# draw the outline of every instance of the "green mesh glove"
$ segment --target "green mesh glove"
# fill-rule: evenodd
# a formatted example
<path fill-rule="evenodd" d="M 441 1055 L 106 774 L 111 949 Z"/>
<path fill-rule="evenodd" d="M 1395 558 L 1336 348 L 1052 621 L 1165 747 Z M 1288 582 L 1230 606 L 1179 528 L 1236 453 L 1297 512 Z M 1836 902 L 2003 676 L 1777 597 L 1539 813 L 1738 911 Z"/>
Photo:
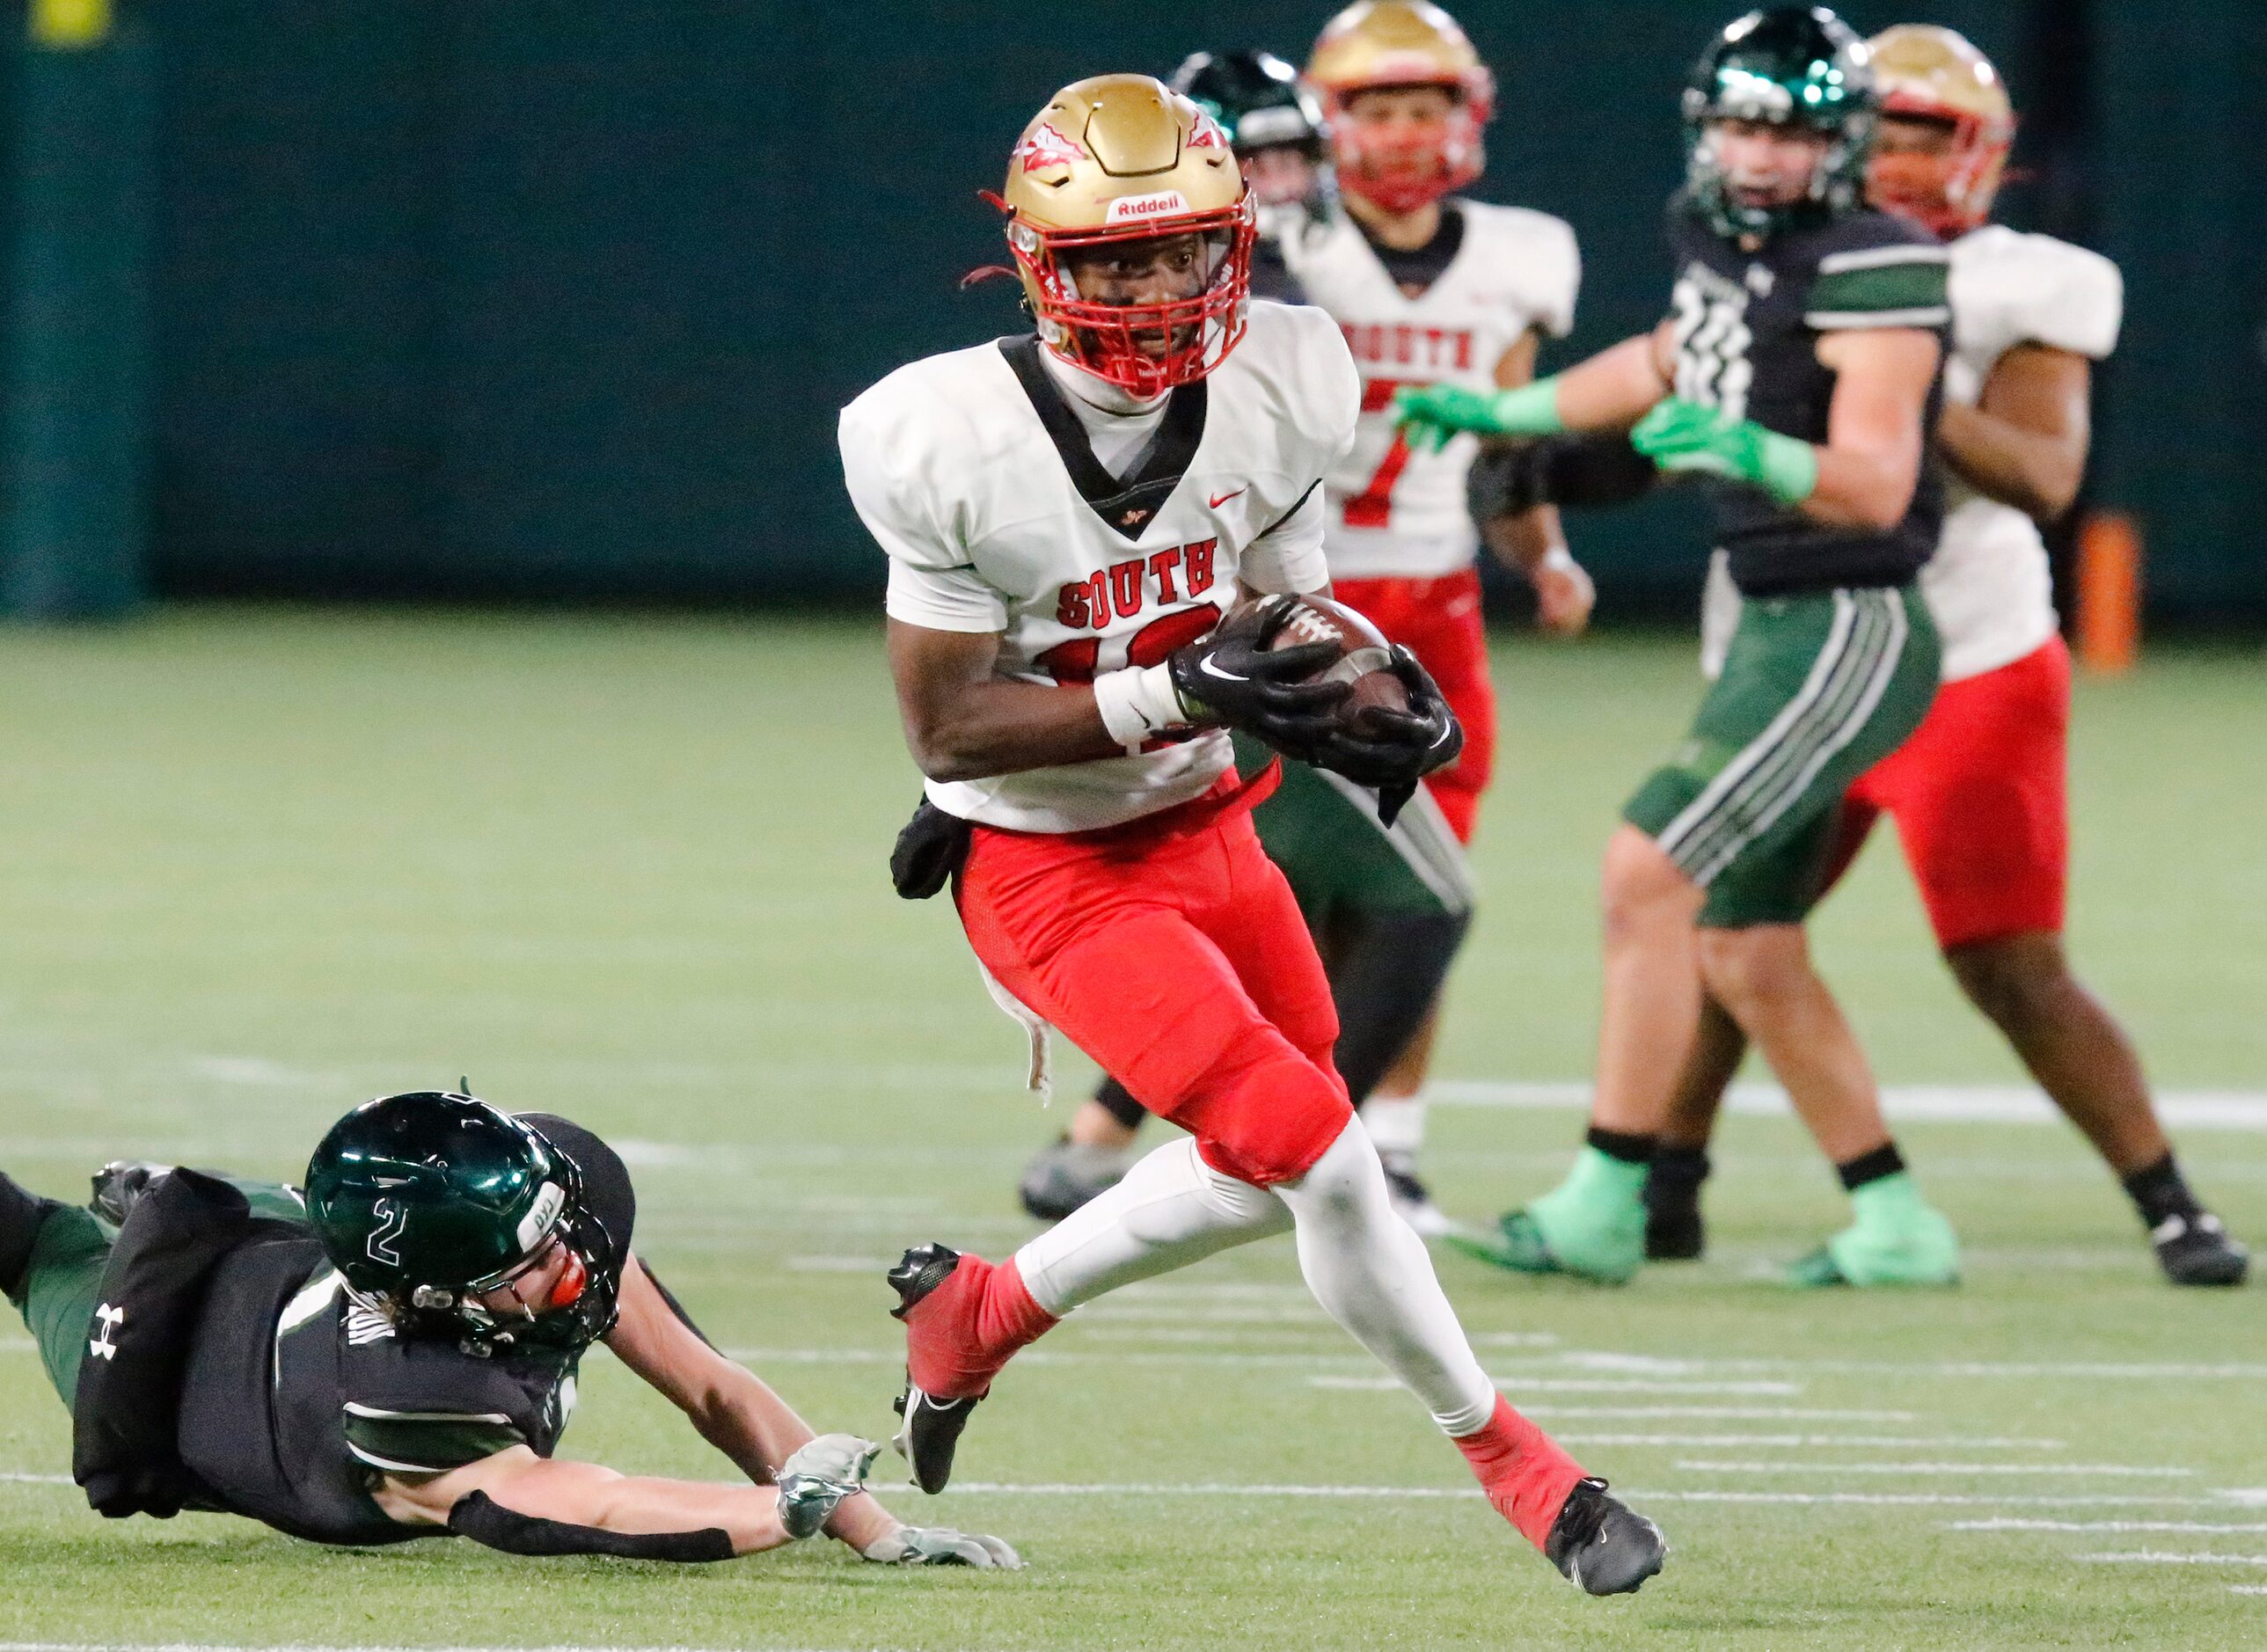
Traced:
<path fill-rule="evenodd" d="M 1816 452 L 1810 444 L 1768 430 L 1752 422 L 1727 422 L 1714 409 L 1673 396 L 1656 405 L 1631 431 L 1632 446 L 1652 459 L 1662 472 L 1712 474 L 1759 487 L 1784 504 L 1797 505 L 1814 493 L 1817 480 Z"/>
<path fill-rule="evenodd" d="M 1555 379 L 1547 379 L 1508 390 L 1478 391 L 1448 383 L 1397 390 L 1392 401 L 1393 415 L 1412 449 L 1438 452 L 1455 434 L 1468 431 L 1485 436 L 1537 436 L 1559 433 L 1564 428 L 1557 410 Z"/>

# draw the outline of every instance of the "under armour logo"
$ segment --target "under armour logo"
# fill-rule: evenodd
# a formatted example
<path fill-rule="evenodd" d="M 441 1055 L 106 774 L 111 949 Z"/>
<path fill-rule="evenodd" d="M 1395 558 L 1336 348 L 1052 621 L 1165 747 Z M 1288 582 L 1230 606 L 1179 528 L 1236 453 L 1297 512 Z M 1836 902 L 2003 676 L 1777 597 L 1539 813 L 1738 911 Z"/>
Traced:
<path fill-rule="evenodd" d="M 98 1333 L 89 1343 L 90 1355 L 114 1361 L 117 1348 L 111 1334 L 123 1325 L 126 1316 L 123 1309 L 104 1303 L 98 1305 L 95 1317 L 99 1323 Z"/>

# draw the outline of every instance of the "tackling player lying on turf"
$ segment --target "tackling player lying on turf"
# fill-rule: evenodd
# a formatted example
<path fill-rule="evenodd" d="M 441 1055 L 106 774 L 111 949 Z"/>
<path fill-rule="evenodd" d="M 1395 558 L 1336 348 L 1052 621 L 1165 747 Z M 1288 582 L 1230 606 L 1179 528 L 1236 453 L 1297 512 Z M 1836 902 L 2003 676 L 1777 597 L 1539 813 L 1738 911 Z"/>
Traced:
<path fill-rule="evenodd" d="M 1427 1109 L 1422 1091 L 1440 992 L 1470 924 L 1477 891 L 1465 851 L 1492 760 L 1494 722 L 1472 525 L 1460 506 L 1475 442 L 1414 455 L 1393 428 L 1385 399 L 1400 383 L 1525 384 L 1540 335 L 1569 327 L 1580 271 L 1571 230 L 1545 214 L 1463 200 L 1454 193 L 1478 174 L 1493 82 L 1464 33 L 1439 8 L 1400 0 L 1362 0 L 1323 30 L 1303 84 L 1289 65 L 1263 52 L 1194 55 L 1172 83 L 1222 125 L 1258 206 L 1254 296 L 1316 305 L 1338 321 L 1366 372 L 1354 448 L 1324 480 L 1324 551 L 1335 593 L 1416 653 L 1455 709 L 1466 742 L 1456 762 L 1434 773 L 1390 827 L 1362 790 L 1324 770 L 1294 767 L 1252 816 L 1264 848 L 1288 880 L 1324 959 L 1341 1027 L 1334 1060 L 1383 1162 L 1398 1211 L 1427 1237 L 1449 1225 L 1420 1177 Z M 1120 1083 L 1108 1078 L 1024 1171 L 1018 1192 L 1031 1215 L 1057 1221 L 1126 1173 L 1145 1112 Z M 1589 581 L 1566 550 L 1552 507 L 1532 503 L 1489 526 L 1489 544 L 1535 586 L 1541 623 L 1562 635 L 1583 629 L 1593 601 Z"/>
<path fill-rule="evenodd" d="M 1352 356 L 1326 315 L 1248 298 L 1252 206 L 1220 124 L 1156 80 L 1124 74 L 1077 82 L 1051 98 L 1013 150 L 1002 204 L 1038 334 L 941 355 L 899 368 L 843 412 L 840 441 L 852 501 L 890 560 L 889 648 L 904 726 L 933 806 L 968 826 L 953 891 L 966 934 L 996 993 L 1036 1030 L 1052 1023 L 1185 1136 L 1148 1155 L 1116 1186 L 998 1266 L 935 1244 L 911 1248 L 891 1276 L 908 1341 L 900 1445 L 925 1490 L 944 1487 L 967 1419 L 1013 1355 L 1087 1300 L 1251 1240 L 1295 1230 L 1301 1269 L 1321 1305 L 1412 1390 L 1464 1455 L 1496 1509 L 1568 1576 L 1596 1594 L 1633 1590 L 1662 1565 L 1662 1539 L 1494 1391 L 1440 1288 L 1423 1244 L 1392 1210 L 1382 1165 L 1331 1061 L 1337 1024 L 1324 973 L 1288 885 L 1261 849 L 1248 812 L 1275 769 L 1237 781 L 1228 726 L 1403 797 L 1456 752 L 1455 720 L 1412 656 L 1390 652 L 1411 709 L 1368 729 L 1335 713 L 1349 687 L 1305 680 L 1339 658 L 1336 643 L 1268 650 L 1301 593 L 1323 593 L 1321 479 L 1347 448 L 1361 403 Z M 1222 621 L 1236 592 L 1266 594 Z"/>
<path fill-rule="evenodd" d="M 1913 581 L 1936 544 L 1943 488 L 1927 446 L 1940 398 L 1947 306 L 1945 250 L 1916 224 L 1867 209 L 1858 197 L 1876 106 L 1866 44 L 1825 7 L 1781 6 L 1746 15 L 1724 29 L 1700 59 L 1684 98 L 1690 176 L 1669 217 L 1679 271 L 1669 320 L 1552 380 L 1487 396 L 1450 386 L 1401 393 L 1402 415 L 1417 440 L 1619 428 L 1662 473 L 1710 480 L 1731 576 L 1747 600 L 1721 675 L 1701 704 L 1688 738 L 1632 797 L 1605 855 L 1605 990 L 1592 1127 L 1574 1169 L 1557 1190 L 1505 1216 L 1488 1241 L 1456 1242 L 1505 1267 L 1621 1281 L 1644 1260 L 1643 1189 L 1681 1068 L 1697 1037 L 1704 987 L 1759 1046 L 1852 1196 L 1853 1223 L 1794 1268 L 1795 1283 L 1950 1284 L 1958 1274 L 1951 1226 L 1921 1198 L 1888 1130 L 1862 1051 L 1808 958 L 1804 928 L 1847 789 L 1920 724 L 1940 676 L 1936 630 Z"/>
<path fill-rule="evenodd" d="M 681 1561 L 722 1560 L 828 1531 L 870 1561 L 1016 1568 L 1022 1562 L 1001 1539 L 902 1524 L 861 1489 L 876 1446 L 845 1434 L 818 1437 L 764 1383 L 712 1347 L 630 1249 L 635 1200 L 623 1162 L 594 1134 L 553 1115 L 509 1115 L 464 1093 L 413 1092 L 370 1101 L 335 1124 L 311 1158 L 304 1190 L 161 1165 L 114 1164 L 98 1175 L 90 1208 L 38 1198 L 0 1174 L 0 1285 L 24 1315 L 52 1382 L 73 1413 L 73 1476 L 104 1515 L 170 1516 L 184 1509 L 236 1514 L 318 1544 L 366 1546 L 451 1534 L 525 1556 L 583 1553 Z M 575 1409 L 578 1361 L 599 1340 L 754 1482 L 742 1485 L 635 1477 L 552 1455 Z"/>

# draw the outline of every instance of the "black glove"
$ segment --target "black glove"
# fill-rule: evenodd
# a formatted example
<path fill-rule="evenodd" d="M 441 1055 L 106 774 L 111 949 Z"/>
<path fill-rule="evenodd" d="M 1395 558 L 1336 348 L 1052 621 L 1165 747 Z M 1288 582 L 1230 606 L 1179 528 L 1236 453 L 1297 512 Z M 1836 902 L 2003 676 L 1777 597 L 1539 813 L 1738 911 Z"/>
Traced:
<path fill-rule="evenodd" d="M 1390 826 L 1412 796 L 1419 779 L 1456 760 L 1464 743 L 1461 725 L 1427 672 L 1405 645 L 1395 645 L 1390 668 L 1405 686 L 1410 701 L 1407 711 L 1369 706 L 1322 738 L 1310 761 L 1377 791 L 1381 822 Z"/>
<path fill-rule="evenodd" d="M 943 890 L 965 859 L 970 849 L 972 829 L 968 822 L 941 810 L 924 797 L 896 840 L 889 865 L 898 895 L 906 899 L 928 899 Z"/>
<path fill-rule="evenodd" d="M 1174 686 L 1185 704 L 1198 716 L 1251 733 L 1280 752 L 1308 761 L 1333 726 L 1332 710 L 1350 691 L 1348 684 L 1301 681 L 1339 658 L 1336 645 L 1324 642 L 1270 651 L 1270 645 L 1295 612 L 1296 599 L 1279 596 L 1236 611 L 1207 636 L 1174 651 L 1166 660 Z"/>

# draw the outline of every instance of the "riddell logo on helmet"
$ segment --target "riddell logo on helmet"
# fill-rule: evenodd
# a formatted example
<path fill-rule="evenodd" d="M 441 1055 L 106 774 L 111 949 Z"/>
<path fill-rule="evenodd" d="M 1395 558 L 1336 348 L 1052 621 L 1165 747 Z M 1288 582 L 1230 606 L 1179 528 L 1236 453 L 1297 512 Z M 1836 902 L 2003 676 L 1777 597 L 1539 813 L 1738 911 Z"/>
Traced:
<path fill-rule="evenodd" d="M 1176 189 L 1145 195 L 1120 197 L 1111 202 L 1104 222 L 1112 224 L 1164 217 L 1187 213 L 1191 209 L 1184 195 Z"/>
<path fill-rule="evenodd" d="M 1019 144 L 1015 153 L 1025 173 L 1061 165 L 1072 165 L 1085 158 L 1085 151 L 1048 123 L 1042 123 Z"/>

